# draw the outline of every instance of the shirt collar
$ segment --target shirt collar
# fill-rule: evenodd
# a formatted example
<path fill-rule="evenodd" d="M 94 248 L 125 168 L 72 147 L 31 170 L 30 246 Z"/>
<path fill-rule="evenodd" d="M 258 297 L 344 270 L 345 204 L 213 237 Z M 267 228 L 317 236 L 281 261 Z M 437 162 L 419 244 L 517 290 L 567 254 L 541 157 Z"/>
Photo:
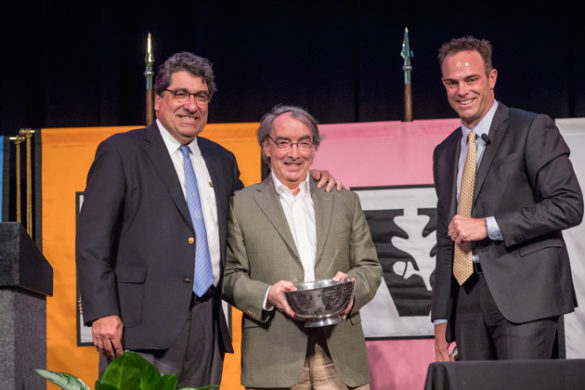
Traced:
<path fill-rule="evenodd" d="M 477 138 L 480 138 L 484 134 L 488 135 L 493 119 L 499 103 L 494 99 L 494 103 L 483 118 L 480 120 L 473 130 L 477 134 Z M 462 123 L 461 122 L 461 126 L 463 135 L 463 139 L 467 140 L 468 135 L 471 130 Z"/>
<path fill-rule="evenodd" d="M 271 174 L 275 189 L 278 194 L 289 197 L 293 197 L 295 196 L 292 192 L 290 188 L 281 182 L 271 170 Z M 300 183 L 299 187 L 300 191 L 297 195 L 305 196 L 310 194 L 309 173 L 307 175 L 303 182 Z"/>
<path fill-rule="evenodd" d="M 170 155 L 174 153 L 179 149 L 182 144 L 168 132 L 168 131 L 162 124 L 159 119 L 155 119 L 157 124 L 162 138 L 165 145 Z M 193 141 L 186 145 L 190 148 L 192 154 L 197 156 L 199 154 L 199 150 L 198 146 L 197 137 L 195 137 Z"/>

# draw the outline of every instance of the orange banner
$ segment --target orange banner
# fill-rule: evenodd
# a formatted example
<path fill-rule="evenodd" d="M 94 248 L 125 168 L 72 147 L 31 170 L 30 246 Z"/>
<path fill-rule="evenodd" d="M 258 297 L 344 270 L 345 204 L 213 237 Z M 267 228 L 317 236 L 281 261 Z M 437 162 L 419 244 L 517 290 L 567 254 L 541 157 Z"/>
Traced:
<path fill-rule="evenodd" d="M 77 342 L 75 253 L 76 207 L 76 194 L 84 190 L 87 173 L 93 160 L 97 144 L 114 133 L 124 132 L 141 126 L 117 126 L 112 127 L 60 128 L 41 129 L 42 153 L 42 241 L 43 253 L 52 265 L 54 273 L 54 295 L 47 298 L 47 369 L 62 372 L 66 372 L 79 377 L 87 384 L 93 387 L 98 375 L 98 354 L 92 346 L 78 346 Z M 214 140 L 234 153 L 241 171 L 241 178 L 246 186 L 260 181 L 261 163 L 260 150 L 256 140 L 257 123 L 231 123 L 229 124 L 208 124 L 201 136 Z M 232 313 L 234 355 L 226 355 L 221 389 L 240 389 L 240 367 L 241 313 L 234 309 Z M 56 385 L 49 384 L 48 389 L 58 389 Z"/>

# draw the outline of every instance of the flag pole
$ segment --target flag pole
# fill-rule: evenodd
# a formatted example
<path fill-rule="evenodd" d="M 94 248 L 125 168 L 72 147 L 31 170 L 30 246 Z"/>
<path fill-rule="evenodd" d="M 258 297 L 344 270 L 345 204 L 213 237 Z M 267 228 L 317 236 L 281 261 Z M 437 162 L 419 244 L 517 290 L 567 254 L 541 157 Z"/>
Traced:
<path fill-rule="evenodd" d="M 147 50 L 145 56 L 145 62 L 146 66 L 145 70 L 144 75 L 146 79 L 146 120 L 146 126 L 150 125 L 154 120 L 153 103 L 153 77 L 154 73 L 153 71 L 154 57 L 152 51 L 151 35 L 152 34 L 148 33 L 147 42 Z"/>
<path fill-rule="evenodd" d="M 413 52 L 410 48 L 408 30 L 407 26 L 405 28 L 403 41 L 401 55 L 404 61 L 402 68 L 404 75 L 404 116 L 403 121 L 408 122 L 413 121 L 412 104 L 412 95 L 411 76 L 412 66 L 411 59 L 413 56 Z"/>

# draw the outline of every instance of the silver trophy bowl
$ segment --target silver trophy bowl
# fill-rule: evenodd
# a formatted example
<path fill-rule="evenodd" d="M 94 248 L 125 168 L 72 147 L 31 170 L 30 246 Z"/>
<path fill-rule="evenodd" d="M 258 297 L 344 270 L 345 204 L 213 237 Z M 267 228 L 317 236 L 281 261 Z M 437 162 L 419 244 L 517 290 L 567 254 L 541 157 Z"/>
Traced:
<path fill-rule="evenodd" d="M 348 280 L 340 282 L 335 281 L 332 279 L 325 279 L 294 284 L 298 291 L 289 292 L 285 292 L 287 302 L 294 312 L 296 318 L 306 320 L 305 327 L 319 327 L 333 325 L 341 321 L 341 314 L 348 306 L 353 298 L 354 290 L 354 283 Z"/>

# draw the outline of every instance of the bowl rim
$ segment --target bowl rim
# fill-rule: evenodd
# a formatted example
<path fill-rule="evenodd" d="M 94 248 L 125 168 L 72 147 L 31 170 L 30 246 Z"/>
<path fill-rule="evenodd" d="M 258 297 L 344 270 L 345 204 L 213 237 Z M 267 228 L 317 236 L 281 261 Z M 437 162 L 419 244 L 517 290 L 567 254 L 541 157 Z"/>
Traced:
<path fill-rule="evenodd" d="M 328 279 L 319 279 L 314 281 L 304 282 L 300 282 L 294 283 L 294 284 L 297 289 L 298 290 L 292 291 L 285 291 L 285 294 L 290 294 L 298 292 L 305 292 L 324 289 L 330 287 L 342 285 L 349 283 L 354 283 L 348 278 L 344 279 L 346 280 L 340 281 L 334 281 L 334 280 L 330 278 Z M 318 287 L 302 289 L 299 289 L 298 286 L 299 284 L 308 283 L 319 282 L 322 281 L 333 281 L 334 283 L 329 285 Z"/>

